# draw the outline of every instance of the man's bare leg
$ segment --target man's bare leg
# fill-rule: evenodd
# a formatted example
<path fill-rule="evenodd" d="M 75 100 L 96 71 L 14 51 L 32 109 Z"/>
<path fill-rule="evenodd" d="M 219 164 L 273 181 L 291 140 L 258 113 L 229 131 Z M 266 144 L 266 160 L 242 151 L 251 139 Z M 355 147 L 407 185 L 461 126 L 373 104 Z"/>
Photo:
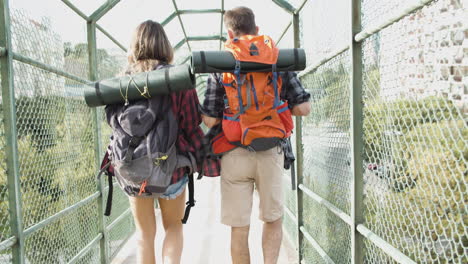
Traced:
<path fill-rule="evenodd" d="M 276 264 L 278 259 L 282 238 L 282 218 L 272 222 L 266 222 L 263 224 L 262 245 L 264 260 L 264 264 Z"/>
<path fill-rule="evenodd" d="M 250 264 L 250 256 L 248 240 L 250 226 L 243 227 L 231 227 L 231 255 L 233 264 Z"/>

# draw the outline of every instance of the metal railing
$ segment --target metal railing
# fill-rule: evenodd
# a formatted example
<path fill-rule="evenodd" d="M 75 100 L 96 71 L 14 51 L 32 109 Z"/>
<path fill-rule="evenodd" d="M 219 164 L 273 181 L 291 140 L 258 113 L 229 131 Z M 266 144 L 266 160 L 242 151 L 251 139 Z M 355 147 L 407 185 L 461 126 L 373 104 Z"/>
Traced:
<path fill-rule="evenodd" d="M 292 30 L 295 47 L 303 47 L 312 63 L 298 76 L 311 94 L 312 112 L 308 117 L 296 118 L 295 144 L 297 161 L 296 192 L 287 191 L 284 224 L 287 235 L 297 242 L 298 260 L 309 263 L 466 263 L 468 254 L 466 227 L 466 181 L 468 162 L 466 91 L 466 54 L 463 49 L 466 38 L 466 2 L 439 0 L 346 1 L 330 0 L 296 1 L 272 0 L 291 15 L 291 22 L 282 30 L 277 42 L 284 40 Z M 39 21 L 19 12 L 11 15 L 10 0 L 0 0 L 0 76 L 1 80 L 0 135 L 0 263 L 109 263 L 134 230 L 127 197 L 118 190 L 114 196 L 113 214 L 107 218 L 102 213 L 108 188 L 103 181 L 96 182 L 95 176 L 110 130 L 105 123 L 102 109 L 89 109 L 82 100 L 83 84 L 115 75 L 124 62 L 113 59 L 105 49 L 99 48 L 99 39 L 104 38 L 114 44 L 121 57 L 125 57 L 126 48 L 99 24 L 98 20 L 118 4 L 119 0 L 105 2 L 88 16 L 69 0 L 60 0 L 85 26 L 83 43 L 65 45 L 49 30 L 47 20 Z M 210 40 L 223 42 L 224 0 L 219 9 L 183 10 L 173 1 L 174 12 L 161 22 L 163 26 L 178 18 L 184 36 L 174 47 L 191 49 L 190 42 Z M 197 36 L 186 32 L 181 15 L 220 13 L 220 36 Z M 197 76 L 197 91 L 203 96 L 203 81 L 207 76 Z M 180 60 L 186 64 L 188 56 Z"/>
<path fill-rule="evenodd" d="M 420 37 L 437 35 L 440 30 L 457 30 L 443 24 L 458 23 L 462 27 L 467 25 L 458 14 L 465 13 L 468 7 L 458 2 L 442 1 L 389 1 L 353 0 L 345 13 L 336 14 L 336 9 L 325 10 L 315 8 L 327 1 L 307 1 L 304 8 L 308 11 L 292 12 L 294 17 L 299 15 L 302 23 L 293 23 L 297 47 L 300 42 L 312 43 L 310 35 L 315 33 L 317 41 L 330 30 L 330 17 L 348 16 L 335 23 L 350 35 L 348 43 L 336 40 L 325 44 L 315 41 L 318 47 L 302 46 L 307 52 L 329 50 L 321 56 L 313 56 L 315 62 L 298 75 L 311 94 L 312 112 L 310 116 L 296 119 L 297 164 L 297 192 L 287 191 L 287 199 L 297 199 L 296 209 L 286 203 L 285 226 L 288 233 L 297 235 L 299 259 L 304 263 L 463 263 L 467 261 L 466 226 L 463 216 L 466 212 L 466 177 L 468 152 L 467 125 L 466 93 L 459 104 L 440 89 L 429 90 L 432 85 L 439 83 L 436 72 L 439 61 L 429 61 L 431 52 L 442 54 L 462 43 L 441 44 L 434 39 Z M 428 69 L 423 74 L 428 78 L 413 72 L 411 66 Z M 454 62 L 452 74 L 463 67 L 463 62 Z M 304 18 L 317 17 L 316 24 L 305 24 Z M 343 4 L 338 1 L 331 1 L 330 6 Z M 460 77 L 455 76 L 452 82 L 457 83 Z M 437 17 L 444 17 L 431 24 Z M 416 81 L 409 84 L 411 77 Z M 303 35 L 303 40 L 297 41 Z"/>
<path fill-rule="evenodd" d="M 96 182 L 96 176 L 109 133 L 108 129 L 101 127 L 104 122 L 102 109 L 89 109 L 82 98 L 84 85 L 105 75 L 115 75 L 122 65 L 108 69 L 96 39 L 96 29 L 125 53 L 125 48 L 100 26 L 95 22 L 120 1 L 108 1 L 88 17 L 68 0 L 61 1 L 81 18 L 83 25 L 87 25 L 87 38 L 82 46 L 63 48 L 63 43 L 56 39 L 47 22 L 36 20 L 19 11 L 13 11 L 8 0 L 0 0 L 0 29 L 1 109 L 1 135 L 2 159 L 0 175 L 1 198 L 0 227 L 0 263 L 108 263 L 133 232 L 133 220 L 128 208 L 128 200 L 118 187 L 114 199 L 113 214 L 109 217 L 103 216 L 103 208 L 108 187 L 103 180 Z"/>

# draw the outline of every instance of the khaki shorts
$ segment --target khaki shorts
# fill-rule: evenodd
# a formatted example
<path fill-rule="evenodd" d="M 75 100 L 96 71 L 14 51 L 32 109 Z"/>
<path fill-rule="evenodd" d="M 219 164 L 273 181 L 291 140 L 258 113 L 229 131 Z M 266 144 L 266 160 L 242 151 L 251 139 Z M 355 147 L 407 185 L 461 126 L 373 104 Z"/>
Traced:
<path fill-rule="evenodd" d="M 250 223 L 254 186 L 258 193 L 259 199 L 259 219 L 265 222 L 272 222 L 282 217 L 283 213 L 283 192 L 282 183 L 284 155 L 277 147 L 266 151 L 252 152 L 242 148 L 238 148 L 222 156 L 221 164 L 221 222 L 232 227 L 239 227 L 248 226 Z"/>

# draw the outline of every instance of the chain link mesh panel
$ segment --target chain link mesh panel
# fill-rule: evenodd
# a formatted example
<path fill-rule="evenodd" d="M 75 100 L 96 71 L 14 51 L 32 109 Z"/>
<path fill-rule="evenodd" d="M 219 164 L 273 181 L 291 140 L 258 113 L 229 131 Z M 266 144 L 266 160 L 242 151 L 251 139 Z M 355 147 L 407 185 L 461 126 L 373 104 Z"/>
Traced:
<path fill-rule="evenodd" d="M 10 221 L 9 208 L 9 196 L 7 182 L 7 171 L 5 147 L 5 137 L 4 118 L 3 111 L 0 111 L 0 175 L 0 233 L 0 242 L 4 241 L 11 237 Z M 7 263 L 11 261 L 11 250 L 0 251 L 0 263 Z M 1 76 L 0 79 L 1 82 Z M 0 93 L 1 96 L 1 90 Z"/>
<path fill-rule="evenodd" d="M 303 132 L 302 144 L 304 144 L 304 184 L 317 194 L 326 199 L 345 212 L 350 214 L 350 191 L 349 186 L 351 181 L 350 172 L 349 97 L 349 74 L 348 70 L 349 64 L 349 54 L 345 52 L 319 68 L 315 71 L 302 77 L 301 81 L 311 94 L 311 100 L 313 107 L 310 115 L 303 119 Z"/>
<path fill-rule="evenodd" d="M 349 22 L 350 18 L 349 4 L 339 0 L 319 0 L 317 1 L 308 1 L 300 13 L 300 29 L 301 47 L 305 49 L 308 65 L 314 64 L 326 56 L 338 49 L 340 49 L 349 42 L 350 30 Z"/>
<path fill-rule="evenodd" d="M 80 85 L 64 78 L 19 62 L 14 62 L 17 120 L 19 163 L 22 188 L 23 218 L 23 224 L 26 228 L 70 206 L 95 192 L 94 174 L 96 169 L 93 148 L 93 125 L 90 110 L 81 99 L 67 93 L 79 93 Z"/>
<path fill-rule="evenodd" d="M 98 217 L 104 217 L 98 210 L 97 199 L 89 201 L 86 205 L 80 206 L 53 220 L 48 219 L 78 203 L 96 192 L 96 149 L 95 135 L 96 127 L 93 120 L 93 111 L 84 104 L 83 97 L 84 84 L 72 80 L 22 62 L 14 61 L 13 65 L 18 139 L 18 152 L 22 201 L 22 219 L 24 230 L 30 228 L 45 220 L 44 225 L 28 236 L 25 241 L 25 258 L 28 263 L 65 263 L 69 261 L 99 234 Z M 86 80 L 89 74 L 88 47 L 86 36 L 86 22 L 62 3 L 55 1 L 48 6 L 52 11 L 26 4 L 20 0 L 14 3 L 11 10 L 11 27 L 14 52 L 43 64 Z M 2 198 L 0 208 L 0 242 L 9 238 L 10 234 L 6 180 L 5 152 L 1 152 L 3 158 L 0 167 L 0 194 Z M 125 56 L 121 50 L 119 54 L 105 49 L 98 49 L 98 62 L 101 66 L 99 74 L 104 78 L 113 76 L 119 71 Z M 79 259 L 78 263 L 99 263 L 100 250 L 92 249 Z M 0 252 L 0 263 L 11 263 L 11 249 Z M 4 144 L 5 133 L 2 119 L 0 130 L 0 146 Z M 130 235 L 133 230 L 132 226 L 120 230 L 121 235 Z M 118 201 L 116 207 L 121 206 L 128 208 L 128 199 L 126 204 Z M 67 27 L 58 24 L 64 21 L 66 15 Z M 109 130 L 100 130 L 108 138 Z M 99 119 L 103 128 L 104 119 Z M 131 213 L 126 217 L 131 220 Z"/>
<path fill-rule="evenodd" d="M 97 203 L 93 202 L 80 208 L 52 223 L 26 239 L 25 252 L 25 258 L 28 263 L 66 263 L 70 260 L 83 248 L 98 235 L 97 217 L 98 217 Z"/>
<path fill-rule="evenodd" d="M 402 0 L 388 0 L 384 1 L 374 0 L 361 0 L 361 19 L 362 27 L 364 28 L 370 25 L 380 22 L 382 18 L 384 18 L 389 15 L 399 11 L 408 1 Z"/>
<path fill-rule="evenodd" d="M 468 76 L 464 60 L 457 57 L 468 36 L 459 34 L 467 25 L 461 14 L 466 12 L 466 6 L 462 7 L 459 1 L 438 1 L 388 27 L 365 41 L 363 50 L 364 64 L 364 91 L 365 99 L 364 122 L 365 160 L 365 195 L 366 225 L 378 235 L 418 263 L 466 263 L 468 259 L 466 204 L 468 152 L 468 128 L 466 120 L 467 89 L 463 82 Z M 366 263 L 392 263 L 391 259 L 370 243 L 366 243 Z"/>
<path fill-rule="evenodd" d="M 133 220 L 133 217 L 131 213 L 129 213 L 109 231 L 109 237 L 110 259 L 113 259 L 117 254 L 120 249 L 123 246 L 130 236 L 129 230 L 134 230 L 135 228 Z"/>
<path fill-rule="evenodd" d="M 331 264 L 325 260 L 314 248 L 308 241 L 304 240 L 303 243 L 302 247 L 303 253 L 303 259 L 307 261 L 302 261 L 305 263 L 324 264 Z"/>
<path fill-rule="evenodd" d="M 98 247 L 97 247 L 93 249 L 92 249 L 85 255 L 79 260 L 75 263 L 80 264 L 100 263 L 100 252 Z"/>
<path fill-rule="evenodd" d="M 12 0 L 11 19 L 12 43 L 14 52 L 67 72 L 84 79 L 88 79 L 88 55 L 86 39 L 86 25 L 82 18 L 79 17 L 71 10 L 62 3 L 50 0 L 46 0 L 42 5 L 47 5 L 51 7 L 52 12 L 48 10 L 25 4 L 21 0 L 17 3 Z M 66 18 L 66 27 L 59 23 Z"/>
<path fill-rule="evenodd" d="M 312 72 L 303 76 L 300 80 L 310 93 L 313 107 L 310 115 L 303 119 L 302 143 L 304 147 L 304 169 L 303 178 L 304 185 L 317 194 L 345 212 L 350 214 L 350 185 L 351 181 L 350 166 L 349 109 L 349 55 L 346 51 Z M 350 251 L 350 233 L 349 226 L 332 213 L 309 198 L 304 193 L 303 208 L 304 221 L 306 228 L 321 247 L 337 263 L 345 263 L 349 261 Z"/>
<path fill-rule="evenodd" d="M 304 209 L 304 226 L 306 230 L 332 260 L 336 263 L 351 263 L 351 227 L 330 211 L 325 207 L 316 203 L 315 201 L 304 195 L 303 205 Z M 320 257 L 322 261 L 317 261 L 317 250 L 313 248 L 310 242 L 304 237 L 303 244 L 304 258 L 307 263 L 316 263 L 323 262 L 324 258 Z"/>

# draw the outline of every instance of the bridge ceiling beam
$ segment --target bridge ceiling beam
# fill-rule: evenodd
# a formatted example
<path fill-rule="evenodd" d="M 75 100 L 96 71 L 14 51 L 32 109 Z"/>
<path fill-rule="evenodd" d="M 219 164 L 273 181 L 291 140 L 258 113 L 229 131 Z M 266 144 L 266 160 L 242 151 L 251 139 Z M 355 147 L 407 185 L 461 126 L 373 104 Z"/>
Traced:
<path fill-rule="evenodd" d="M 275 4 L 282 8 L 289 13 L 294 14 L 295 10 L 295 8 L 288 2 L 284 0 L 272 0 Z"/>
<path fill-rule="evenodd" d="M 172 14 L 168 16 L 164 21 L 163 19 L 163 23 L 162 21 L 161 24 L 163 27 L 173 20 L 177 15 L 176 11 L 175 13 L 174 11 Z"/>
<path fill-rule="evenodd" d="M 110 0 L 112 1 L 108 1 L 102 5 L 91 14 L 88 21 L 91 22 L 96 22 L 101 18 L 108 12 L 116 5 L 121 1 L 119 0 Z"/>
<path fill-rule="evenodd" d="M 182 29 L 184 36 L 186 42 L 190 52 L 191 52 L 191 49 L 190 45 L 187 41 L 187 34 L 184 25 L 183 21 L 182 21 L 180 13 L 175 0 L 172 0 L 174 6 L 175 12 L 176 13 L 180 23 L 180 25 Z"/>

